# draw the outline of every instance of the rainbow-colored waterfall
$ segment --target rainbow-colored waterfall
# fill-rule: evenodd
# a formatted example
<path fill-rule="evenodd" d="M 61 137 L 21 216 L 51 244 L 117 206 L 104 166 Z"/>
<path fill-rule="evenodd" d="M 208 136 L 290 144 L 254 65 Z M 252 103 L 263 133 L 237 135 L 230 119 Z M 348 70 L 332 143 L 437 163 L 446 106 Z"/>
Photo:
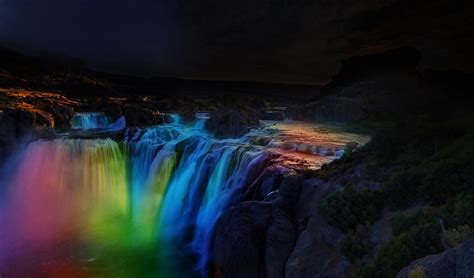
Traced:
<path fill-rule="evenodd" d="M 172 115 L 173 123 L 142 129 L 126 129 L 124 117 L 108 127 L 108 131 L 120 132 L 122 140 L 102 139 L 68 139 L 68 132 L 54 140 L 42 140 L 31 143 L 21 155 L 6 182 L 0 177 L 0 277 L 207 277 L 213 228 L 221 214 L 229 207 L 239 202 L 250 184 L 254 182 L 270 162 L 286 167 L 318 167 L 341 156 L 348 141 L 365 144 L 370 138 L 351 134 L 331 131 L 321 126 L 293 122 L 269 123 L 239 139 L 217 139 L 203 129 L 208 115 L 199 115 L 194 123 L 185 124 L 178 115 Z M 89 135 L 81 138 L 98 138 L 95 124 Z"/>
<path fill-rule="evenodd" d="M 40 140 L 29 145 L 10 183 L 5 201 L 0 210 L 0 275 L 26 277 L 184 277 L 206 276 L 212 228 L 225 209 L 239 201 L 244 189 L 255 179 L 264 166 L 268 156 L 264 150 L 243 143 L 242 139 L 218 140 L 201 129 L 202 125 L 187 126 L 176 123 L 157 127 L 126 132 L 124 140 L 119 142 L 108 139 L 59 139 L 48 141 Z"/>

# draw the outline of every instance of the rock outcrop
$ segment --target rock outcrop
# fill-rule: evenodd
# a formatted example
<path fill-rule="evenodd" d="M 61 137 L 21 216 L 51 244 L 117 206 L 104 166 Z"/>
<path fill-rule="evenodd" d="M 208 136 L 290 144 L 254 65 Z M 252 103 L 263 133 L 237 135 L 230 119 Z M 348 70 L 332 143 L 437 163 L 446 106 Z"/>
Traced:
<path fill-rule="evenodd" d="M 350 265 L 347 259 L 340 254 L 340 242 L 343 237 L 342 232 L 336 228 L 329 225 L 318 212 L 318 206 L 321 200 L 339 187 L 316 179 L 311 179 L 304 182 L 296 210 L 296 214 L 300 224 L 300 232 L 294 248 L 287 262 L 285 270 L 285 277 L 306 278 L 322 276 L 323 277 L 342 277 Z"/>
<path fill-rule="evenodd" d="M 278 191 L 273 194 L 269 194 L 265 202 L 251 201 L 245 202 L 230 209 L 220 217 L 215 229 L 216 236 L 212 246 L 213 254 L 211 265 L 211 277 L 284 277 L 286 263 L 295 243 L 297 236 L 297 227 L 294 216 L 294 208 L 297 201 L 301 187 L 301 179 L 296 177 L 285 177 Z"/>
<path fill-rule="evenodd" d="M 226 137 L 236 137 L 240 136 L 244 134 L 252 128 L 259 126 L 259 116 L 257 112 L 253 110 L 247 109 L 243 110 L 229 109 L 222 109 L 212 114 L 206 123 L 206 128 L 211 131 L 215 133 L 217 137 L 225 138 Z"/>
<path fill-rule="evenodd" d="M 474 238 L 468 242 L 455 248 L 440 254 L 428 256 L 414 261 L 408 266 L 404 268 L 397 274 L 396 278 L 408 278 L 410 272 L 417 268 L 425 274 L 425 277 L 468 278 L 474 277 Z"/>
<path fill-rule="evenodd" d="M 24 110 L 10 109 L 6 109 L 0 110 L 0 164 L 24 143 L 27 143 L 39 137 L 43 133 L 51 130 L 54 125 L 54 121 L 50 118 L 45 117 L 43 114 Z"/>
<path fill-rule="evenodd" d="M 128 106 L 121 110 L 121 115 L 125 116 L 126 122 L 128 127 L 136 127 L 151 126 L 170 122 L 172 121 L 169 116 L 158 112 L 153 111 L 149 109 L 132 106 Z"/>

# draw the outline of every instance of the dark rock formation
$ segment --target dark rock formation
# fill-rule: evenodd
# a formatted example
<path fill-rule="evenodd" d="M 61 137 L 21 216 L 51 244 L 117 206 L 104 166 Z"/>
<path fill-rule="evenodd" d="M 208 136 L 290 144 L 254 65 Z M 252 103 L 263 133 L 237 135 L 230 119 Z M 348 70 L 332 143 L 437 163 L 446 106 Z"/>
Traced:
<path fill-rule="evenodd" d="M 440 254 L 428 256 L 424 258 L 416 260 L 399 272 L 396 277 L 401 278 L 409 277 L 409 272 L 418 267 L 424 270 L 426 277 L 442 277 L 451 278 L 449 277 L 467 278 L 474 277 L 474 240 L 471 240 L 464 244 Z"/>
<path fill-rule="evenodd" d="M 23 110 L 8 109 L 0 110 L 0 164 L 19 147 L 23 143 L 27 143 L 39 137 L 42 132 L 48 131 L 54 126 L 54 122 L 52 119 L 48 118 L 41 114 Z"/>
<path fill-rule="evenodd" d="M 299 221 L 300 233 L 292 253 L 287 262 L 285 272 L 286 277 L 302 277 L 306 278 L 315 277 L 343 277 L 349 266 L 349 261 L 340 254 L 340 242 L 343 237 L 342 232 L 336 228 L 329 225 L 318 212 L 318 204 L 329 194 L 338 188 L 335 184 L 311 179 L 304 182 L 296 210 L 296 214 Z"/>
<path fill-rule="evenodd" d="M 252 128 L 259 126 L 259 117 L 257 112 L 253 110 L 248 109 L 244 110 L 228 109 L 223 109 L 214 113 L 211 117 L 206 123 L 206 128 L 211 131 L 215 132 L 217 137 L 236 137 L 240 136 L 244 134 Z"/>
<path fill-rule="evenodd" d="M 284 277 L 286 263 L 295 243 L 297 235 L 296 224 L 294 220 L 294 208 L 298 198 L 301 187 L 301 180 L 296 177 L 286 177 L 283 181 L 278 192 L 272 195 L 264 202 L 248 201 L 232 208 L 220 217 L 215 229 L 215 240 L 212 247 L 213 253 L 211 264 L 211 276 L 218 277 Z"/>
<path fill-rule="evenodd" d="M 122 109 L 122 114 L 125 118 L 128 127 L 139 127 L 156 125 L 171 122 L 171 119 L 167 115 L 156 112 L 149 109 L 143 108 L 136 106 L 129 106 Z"/>
<path fill-rule="evenodd" d="M 212 272 L 215 277 L 266 277 L 265 259 L 264 255 L 266 230 L 271 222 L 272 205 L 267 203 L 253 202 L 247 202 L 231 209 L 221 216 L 215 228 L 216 237 L 213 245 Z"/>
<path fill-rule="evenodd" d="M 74 116 L 74 109 L 68 106 L 54 105 L 50 106 L 52 107 L 47 107 L 47 110 L 51 110 L 50 111 L 53 117 L 55 126 L 57 128 L 68 128 L 71 126 L 70 123 L 71 118 Z"/>

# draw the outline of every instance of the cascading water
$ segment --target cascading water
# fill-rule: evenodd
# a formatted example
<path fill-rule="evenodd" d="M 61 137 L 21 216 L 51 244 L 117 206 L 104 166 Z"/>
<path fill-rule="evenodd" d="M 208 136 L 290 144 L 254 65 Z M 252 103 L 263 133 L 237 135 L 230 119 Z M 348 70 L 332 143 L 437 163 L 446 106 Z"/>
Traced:
<path fill-rule="evenodd" d="M 12 276 L 69 277 L 202 277 L 206 276 L 212 238 L 212 230 L 220 215 L 229 207 L 239 202 L 248 186 L 255 181 L 270 160 L 270 149 L 280 145 L 274 142 L 265 147 L 251 144 L 251 136 L 238 139 L 217 139 L 203 129 L 207 116 L 198 117 L 193 125 L 184 125 L 177 114 L 173 119 L 173 123 L 151 128 L 126 130 L 120 142 L 109 139 L 70 139 L 40 140 L 29 145 L 7 189 L 0 210 L 0 275 Z M 338 146 L 352 138 L 335 137 Z M 120 120 L 118 126 L 124 128 L 124 120 Z M 287 131 L 281 138 L 288 138 Z"/>
<path fill-rule="evenodd" d="M 98 112 L 79 112 L 74 115 L 71 119 L 70 123 L 72 128 L 77 129 L 86 129 L 103 128 L 107 127 L 110 123 L 109 119 L 104 113 Z"/>
<path fill-rule="evenodd" d="M 203 130 L 174 123 L 153 128 L 127 131 L 123 142 L 116 142 L 110 139 L 58 139 L 50 141 L 41 140 L 30 144 L 9 189 L 8 205 L 2 209 L 0 226 L 9 228 L 2 231 L 0 239 L 0 274 L 9 265 L 22 264 L 16 259 L 40 255 L 38 264 L 28 262 L 28 268 L 23 268 L 25 274 L 50 274 L 54 271 L 76 272 L 81 276 L 95 276 L 103 272 L 110 276 L 117 272 L 128 277 L 147 276 L 177 277 L 192 276 L 205 276 L 206 270 L 205 265 L 209 257 L 210 231 L 223 210 L 239 199 L 239 193 L 257 176 L 251 172 L 263 167 L 267 154 L 261 149 L 248 146 L 241 140 L 217 140 Z M 185 273 L 180 270 L 179 263 L 194 256 L 200 257 L 199 267 L 190 267 Z M 43 265 L 44 261 L 48 262 L 57 260 L 60 265 L 53 270 Z M 142 258 L 130 259 L 130 256 L 146 256 Z M 44 249 L 56 251 L 42 254 Z M 28 245 L 27 251 L 21 247 Z"/>
<path fill-rule="evenodd" d="M 209 114 L 207 113 L 196 113 L 196 119 L 194 125 L 195 128 L 198 129 L 204 129 L 205 127 L 206 122 L 209 118 Z"/>

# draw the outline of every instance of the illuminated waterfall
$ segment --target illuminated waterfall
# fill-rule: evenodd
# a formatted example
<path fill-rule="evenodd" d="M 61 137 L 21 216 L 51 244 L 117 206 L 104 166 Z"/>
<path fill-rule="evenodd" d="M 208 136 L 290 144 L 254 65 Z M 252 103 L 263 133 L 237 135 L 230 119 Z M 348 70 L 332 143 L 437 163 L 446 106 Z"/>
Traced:
<path fill-rule="evenodd" d="M 207 113 L 196 113 L 196 119 L 194 124 L 194 128 L 199 129 L 204 129 L 205 127 L 206 122 L 209 118 L 209 114 Z"/>
<path fill-rule="evenodd" d="M 274 137 L 266 147 L 250 145 L 251 137 L 235 139 L 217 139 L 203 128 L 208 115 L 197 115 L 197 120 L 191 125 L 183 123 L 178 115 L 173 115 L 173 123 L 145 129 L 125 129 L 125 118 L 108 127 L 110 131 L 123 132 L 123 139 L 119 141 L 108 139 L 66 139 L 42 140 L 31 143 L 22 155 L 18 169 L 13 172 L 0 205 L 0 275 L 19 277 L 186 277 L 207 276 L 207 267 L 211 254 L 212 231 L 218 219 L 227 208 L 240 202 L 248 186 L 256 180 L 266 166 L 272 151 L 288 158 L 288 166 L 299 157 L 324 163 L 333 159 L 295 148 L 285 148 L 292 139 L 302 147 L 307 142 L 322 143 L 322 147 L 337 151 L 343 149 L 346 142 L 353 141 L 363 142 L 360 138 L 343 134 L 315 133 L 313 128 L 299 125 L 283 126 L 280 135 L 264 130 L 260 131 L 265 137 L 272 133 Z M 96 134 L 94 130 L 88 131 L 86 127 L 97 126 L 98 121 L 93 124 L 81 122 L 82 133 Z"/>
<path fill-rule="evenodd" d="M 237 202 L 248 184 L 256 177 L 255 172 L 262 168 L 267 156 L 264 151 L 250 147 L 240 139 L 230 140 L 219 140 L 195 126 L 181 125 L 177 122 L 153 128 L 127 131 L 123 142 L 117 142 L 110 139 L 58 139 L 50 141 L 41 140 L 30 144 L 10 188 L 9 205 L 0 216 L 0 225 L 9 227 L 0 240 L 0 250 L 0 269 L 10 262 L 6 259 L 20 249 L 26 241 L 32 253 L 45 248 L 52 248 L 66 257 L 56 245 L 63 242 L 70 244 L 82 243 L 87 259 L 75 258 L 72 263 L 90 271 L 83 276 L 94 275 L 106 268 L 108 273 L 112 267 L 119 273 L 134 277 L 141 276 L 145 268 L 147 276 L 167 277 L 171 272 L 175 275 L 180 272 L 174 258 L 194 254 L 200 257 L 199 265 L 180 275 L 206 275 L 205 266 L 208 260 L 212 227 L 226 208 Z M 147 257 L 149 263 L 144 268 L 140 262 L 128 263 L 121 267 L 110 256 L 116 256 L 118 260 L 129 260 L 129 253 Z M 36 274 L 40 266 L 31 266 Z"/>
<path fill-rule="evenodd" d="M 71 122 L 71 127 L 75 129 L 85 129 L 104 128 L 108 126 L 110 124 L 109 119 L 104 113 L 96 112 L 79 112 L 81 113 L 76 113 L 71 119 L 70 124 Z"/>

